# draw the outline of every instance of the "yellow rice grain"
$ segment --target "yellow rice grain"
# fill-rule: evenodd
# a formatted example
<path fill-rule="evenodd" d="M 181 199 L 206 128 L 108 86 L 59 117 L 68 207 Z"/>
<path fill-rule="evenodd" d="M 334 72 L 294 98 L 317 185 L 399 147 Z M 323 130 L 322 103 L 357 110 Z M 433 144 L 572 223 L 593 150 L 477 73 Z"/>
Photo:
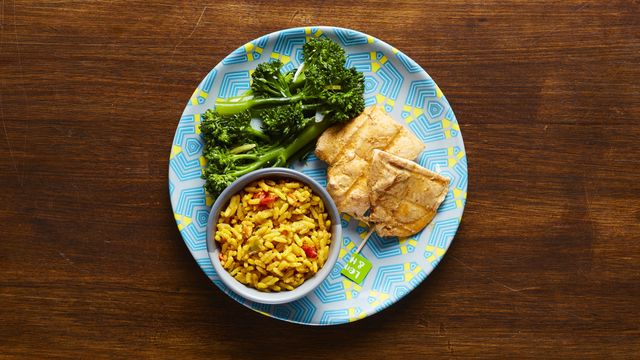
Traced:
<path fill-rule="evenodd" d="M 292 180 L 274 180 L 268 179 L 254 182 L 232 197 L 229 203 L 220 214 L 214 238 L 221 246 L 221 260 L 225 269 L 237 280 L 246 285 L 266 292 L 292 290 L 319 271 L 326 262 L 331 241 L 331 235 L 329 231 L 331 224 L 322 199 L 313 193 L 307 185 Z M 316 257 L 310 258 L 304 250 L 308 247 L 315 248 Z M 270 199 L 272 203 L 264 204 L 263 199 Z"/>

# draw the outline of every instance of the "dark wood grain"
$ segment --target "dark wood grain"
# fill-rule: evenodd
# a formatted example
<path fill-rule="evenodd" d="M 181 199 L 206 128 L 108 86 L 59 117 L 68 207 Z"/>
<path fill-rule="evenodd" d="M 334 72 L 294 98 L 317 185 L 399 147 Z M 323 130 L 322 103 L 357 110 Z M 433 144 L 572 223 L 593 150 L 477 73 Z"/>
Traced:
<path fill-rule="evenodd" d="M 637 1 L 374 1 L 365 5 L 354 2 L 116 1 L 0 1 L 0 305 L 0 358 L 64 357 L 238 358 L 326 358 L 340 353 L 363 359 L 449 357 L 538 358 L 637 358 L 640 353 L 640 5 Z M 194 87 L 213 65 L 242 43 L 279 28 L 323 24 L 358 29 L 389 42 L 424 66 L 450 99 L 462 128 L 469 161 L 469 198 L 460 229 L 447 255 L 426 281 L 402 301 L 379 314 L 345 326 L 320 328 L 298 326 L 263 317 L 235 303 L 209 282 L 188 253 L 173 222 L 167 190 L 168 155 L 177 120 Z"/>

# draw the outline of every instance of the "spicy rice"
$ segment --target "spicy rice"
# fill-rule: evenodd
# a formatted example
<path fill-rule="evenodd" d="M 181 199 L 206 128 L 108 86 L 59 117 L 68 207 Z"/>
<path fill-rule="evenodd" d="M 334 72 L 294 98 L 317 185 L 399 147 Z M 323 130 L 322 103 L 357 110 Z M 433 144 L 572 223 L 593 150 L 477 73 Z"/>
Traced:
<path fill-rule="evenodd" d="M 257 290 L 268 292 L 292 290 L 319 271 L 327 260 L 331 238 L 331 223 L 321 198 L 313 193 L 308 186 L 295 180 L 261 180 L 253 182 L 231 198 L 228 207 L 220 214 L 214 239 L 222 246 L 219 257 L 224 268 L 238 281 Z"/>

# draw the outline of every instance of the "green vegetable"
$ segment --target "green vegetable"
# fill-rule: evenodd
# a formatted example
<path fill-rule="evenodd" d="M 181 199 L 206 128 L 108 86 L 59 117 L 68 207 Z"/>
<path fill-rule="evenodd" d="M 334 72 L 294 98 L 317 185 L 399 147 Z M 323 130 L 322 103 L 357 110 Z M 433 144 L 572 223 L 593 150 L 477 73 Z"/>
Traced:
<path fill-rule="evenodd" d="M 227 150 L 220 148 L 209 148 L 205 150 L 205 156 L 207 163 L 204 173 L 204 177 L 206 180 L 205 188 L 210 194 L 217 195 L 239 177 L 250 172 L 264 167 L 273 166 L 283 166 L 302 149 L 307 145 L 317 139 L 334 122 L 327 121 L 315 122 L 306 127 L 289 143 L 279 143 L 275 145 L 260 147 L 254 144 L 246 144 L 241 146 L 254 145 L 249 151 L 241 153 L 236 153 L 232 150 Z"/>
<path fill-rule="evenodd" d="M 326 38 L 315 38 L 306 43 L 303 47 L 303 55 L 305 60 L 299 71 L 290 79 L 291 72 L 282 74 L 274 69 L 275 65 L 264 65 L 260 71 L 256 70 L 253 75 L 252 94 L 242 97 L 216 101 L 216 111 L 224 115 L 232 115 L 251 109 L 288 104 L 298 102 L 304 104 L 313 104 L 322 114 L 331 115 L 341 121 L 355 117 L 363 110 L 364 79 L 362 74 L 353 68 L 345 68 L 344 64 L 346 59 L 344 51 L 340 46 Z"/>
<path fill-rule="evenodd" d="M 291 71 L 283 74 L 280 70 L 283 65 L 278 59 L 276 61 L 259 64 L 252 75 L 252 83 L 251 90 L 256 96 L 263 97 L 269 97 L 273 96 L 278 97 L 286 97 L 291 96 L 290 89 L 291 82 L 294 74 Z"/>
<path fill-rule="evenodd" d="M 237 178 L 254 170 L 270 166 L 283 166 L 293 159 L 302 157 L 314 144 L 323 131 L 334 124 L 344 122 L 359 115 L 364 110 L 364 76 L 354 69 L 344 67 L 346 57 L 343 49 L 329 39 L 317 38 L 309 41 L 303 47 L 304 62 L 299 69 L 283 72 L 281 62 L 262 63 L 253 71 L 251 89 L 240 96 L 216 101 L 215 111 L 209 109 L 203 116 L 201 130 L 206 142 L 204 155 L 207 162 L 203 175 L 206 180 L 205 189 L 215 197 Z M 252 127 L 251 123 L 254 118 L 261 120 L 261 130 Z"/>
<path fill-rule="evenodd" d="M 310 119 L 311 118 L 305 118 L 302 105 L 298 103 L 286 106 L 281 106 L 270 108 L 259 113 L 262 120 L 262 131 L 273 138 L 285 138 L 298 132 L 303 128 Z"/>
<path fill-rule="evenodd" d="M 218 145 L 228 146 L 232 146 L 242 140 L 247 138 L 251 138 L 264 141 L 268 141 L 269 137 L 260 131 L 251 127 L 251 122 L 252 116 L 250 111 L 245 111 L 229 116 L 223 116 L 216 112 L 208 109 L 203 115 L 203 119 L 201 125 L 201 131 L 208 142 L 213 142 Z"/>

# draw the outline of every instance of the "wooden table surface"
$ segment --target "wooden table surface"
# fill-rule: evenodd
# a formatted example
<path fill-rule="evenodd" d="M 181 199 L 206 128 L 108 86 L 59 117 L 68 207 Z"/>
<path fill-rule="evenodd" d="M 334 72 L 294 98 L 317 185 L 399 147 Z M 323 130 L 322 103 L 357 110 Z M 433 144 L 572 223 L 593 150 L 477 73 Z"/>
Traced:
<path fill-rule="evenodd" d="M 64 357 L 173 358 L 331 358 L 335 355 L 356 359 L 449 357 L 556 358 L 638 358 L 640 351 L 640 5 L 639 1 L 448 1 L 416 2 L 376 1 L 364 6 L 355 2 L 147 1 L 1 1 L 0 12 L 0 358 Z M 200 80 L 223 57 L 238 46 L 265 33 L 289 27 L 321 24 L 354 28 L 389 42 L 421 64 L 445 92 L 460 122 L 468 156 L 469 196 L 461 226 L 449 251 L 435 271 L 405 299 L 377 315 L 343 326 L 316 328 L 290 324 L 259 315 L 234 302 L 211 284 L 191 257 L 176 228 L 168 196 L 167 177 L 170 146 L 183 106 Z"/>

